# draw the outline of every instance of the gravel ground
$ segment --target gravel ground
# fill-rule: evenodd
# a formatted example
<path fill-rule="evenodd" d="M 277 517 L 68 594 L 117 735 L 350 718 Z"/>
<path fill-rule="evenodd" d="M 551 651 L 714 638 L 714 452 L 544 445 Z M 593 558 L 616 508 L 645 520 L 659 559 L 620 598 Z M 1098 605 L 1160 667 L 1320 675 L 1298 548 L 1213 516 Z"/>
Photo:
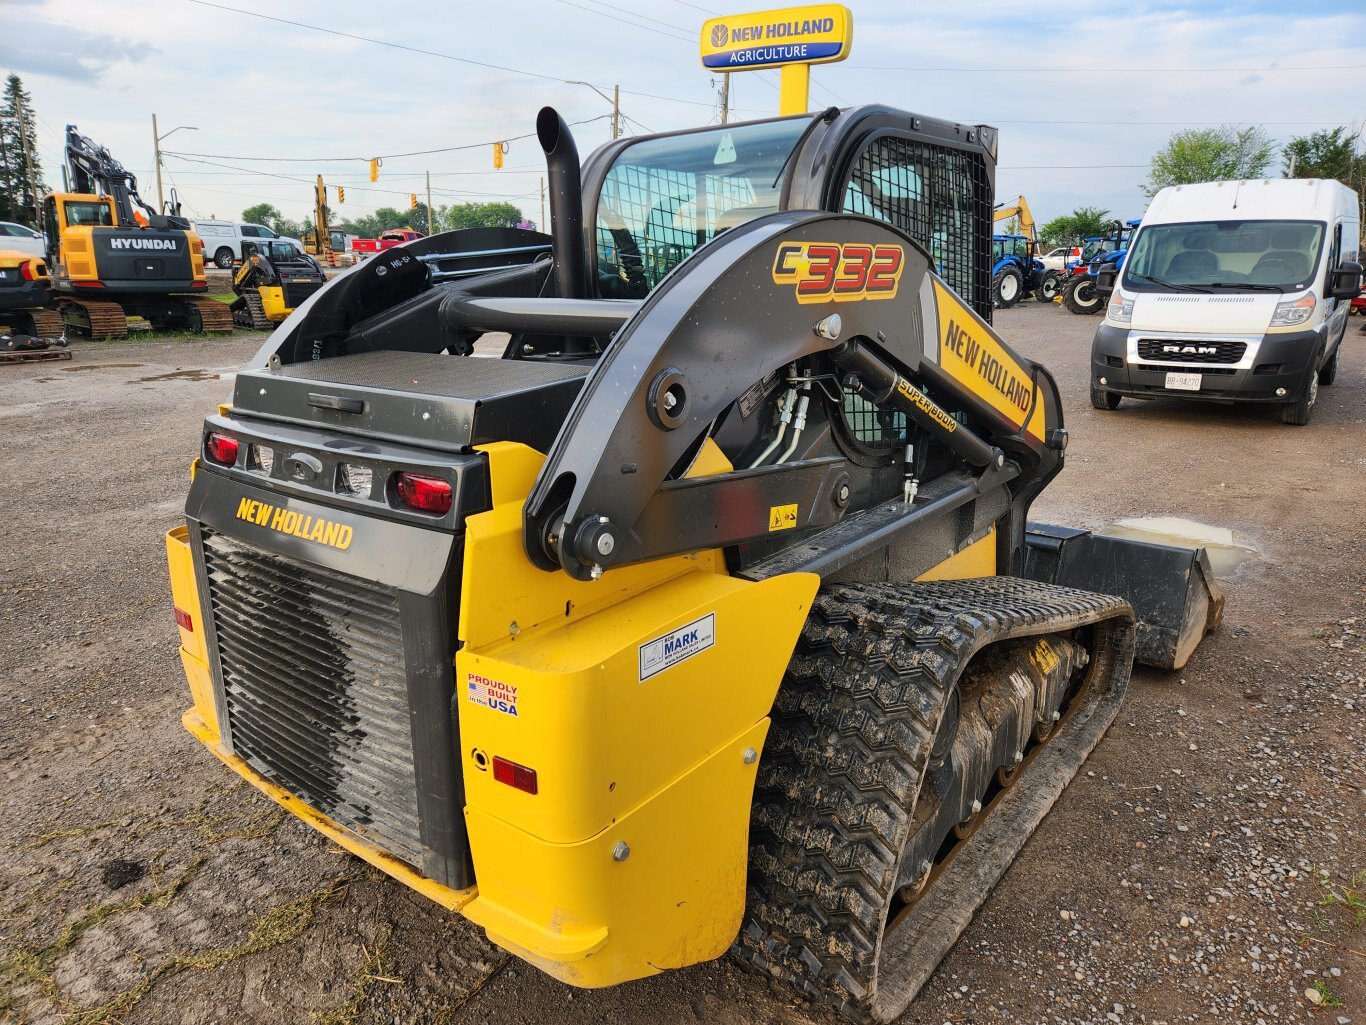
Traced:
<path fill-rule="evenodd" d="M 178 522 L 201 417 L 226 395 L 230 372 L 254 351 L 262 336 L 240 332 L 228 340 L 76 345 L 73 363 L 0 367 L 0 504 L 10 511 L 0 553 L 0 1022 L 326 1023 L 832 1023 L 833 1018 L 723 961 L 600 992 L 574 992 L 501 953 L 475 929 L 334 847 L 253 792 L 181 731 L 178 715 L 189 702 L 176 652 L 161 534 Z M 1094 320 L 1027 303 L 997 317 L 1003 334 L 1058 376 L 1073 437 L 1066 470 L 1035 508 L 1039 518 L 1097 528 L 1121 516 L 1176 515 L 1227 528 L 1259 554 L 1226 580 L 1226 622 L 1179 675 L 1138 671 L 1120 718 L 905 1018 L 905 1023 L 1106 1022 L 1366 1023 L 1366 728 L 1366 541 L 1361 490 L 1366 469 L 1366 342 L 1351 328 L 1337 384 L 1323 391 L 1310 427 L 1283 427 L 1272 414 L 1173 402 L 1126 403 L 1116 412 L 1093 412 L 1086 399 L 1086 360 Z"/>

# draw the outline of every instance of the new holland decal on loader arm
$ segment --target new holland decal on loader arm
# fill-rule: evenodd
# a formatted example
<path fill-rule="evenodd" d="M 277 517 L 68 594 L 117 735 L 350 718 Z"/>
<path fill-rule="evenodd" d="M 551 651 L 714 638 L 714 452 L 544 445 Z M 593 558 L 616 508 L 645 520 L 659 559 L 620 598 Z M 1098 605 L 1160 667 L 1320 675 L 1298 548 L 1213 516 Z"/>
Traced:
<path fill-rule="evenodd" d="M 457 231 L 398 247 L 324 286 L 285 321 L 236 380 L 232 401 L 207 419 L 183 526 L 167 539 L 191 707 L 184 723 L 218 758 L 334 841 L 483 928 L 496 943 L 573 986 L 604 987 L 717 957 L 726 952 L 857 1019 L 889 1020 L 910 1002 L 1115 716 L 1135 658 L 1178 667 L 1219 617 L 1222 601 L 1203 551 L 1139 544 L 1028 522 L 1030 504 L 1061 468 L 1067 438 L 1054 379 L 992 331 L 989 262 L 996 133 L 877 106 L 611 142 L 581 165 L 563 119 L 547 108 L 536 123 L 552 181 L 553 237 L 512 230 Z"/>

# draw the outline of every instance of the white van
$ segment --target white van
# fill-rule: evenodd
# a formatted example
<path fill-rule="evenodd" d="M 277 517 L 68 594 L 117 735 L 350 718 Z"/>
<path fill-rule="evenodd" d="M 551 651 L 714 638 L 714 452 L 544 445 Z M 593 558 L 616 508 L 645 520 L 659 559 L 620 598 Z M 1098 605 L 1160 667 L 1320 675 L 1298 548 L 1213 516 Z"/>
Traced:
<path fill-rule="evenodd" d="M 1122 398 L 1185 397 L 1204 400 L 1277 404 L 1284 423 L 1307 424 L 1321 386 L 1334 382 L 1351 301 L 1361 289 L 1360 212 L 1357 194 L 1339 182 L 1315 179 L 1269 179 L 1165 187 L 1154 197 L 1130 246 L 1093 343 L 1090 392 L 1095 409 L 1116 409 Z"/>
<path fill-rule="evenodd" d="M 220 268 L 228 268 L 241 259 L 241 244 L 243 240 L 282 239 L 292 242 L 301 253 L 305 250 L 299 240 L 282 236 L 267 226 L 255 223 L 220 220 L 199 220 L 191 223 L 202 241 L 205 263 L 211 262 Z"/>

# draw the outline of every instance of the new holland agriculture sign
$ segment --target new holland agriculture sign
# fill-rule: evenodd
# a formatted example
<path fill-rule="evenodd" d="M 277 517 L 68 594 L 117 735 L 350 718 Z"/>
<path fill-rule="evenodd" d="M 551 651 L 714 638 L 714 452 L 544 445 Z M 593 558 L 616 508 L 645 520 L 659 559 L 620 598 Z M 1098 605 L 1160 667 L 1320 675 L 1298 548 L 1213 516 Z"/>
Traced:
<path fill-rule="evenodd" d="M 852 39 L 852 14 L 845 6 L 836 4 L 818 5 L 720 17 L 705 21 L 701 35 L 701 58 L 704 66 L 710 69 L 736 71 L 798 63 L 824 63 L 842 60 L 848 56 Z"/>

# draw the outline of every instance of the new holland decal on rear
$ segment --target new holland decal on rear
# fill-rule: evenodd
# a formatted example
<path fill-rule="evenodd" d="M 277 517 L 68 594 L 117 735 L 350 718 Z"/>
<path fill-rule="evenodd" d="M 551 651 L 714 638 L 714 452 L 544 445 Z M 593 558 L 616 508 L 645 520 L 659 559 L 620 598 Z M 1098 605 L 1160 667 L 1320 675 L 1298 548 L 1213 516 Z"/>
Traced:
<path fill-rule="evenodd" d="M 353 528 L 349 525 L 334 522 L 245 497 L 240 499 L 236 514 L 237 519 L 301 539 L 321 544 L 344 551 L 350 547 L 353 537 Z"/>
<path fill-rule="evenodd" d="M 639 646 L 639 682 L 643 682 L 715 645 L 715 614 L 711 613 Z"/>
<path fill-rule="evenodd" d="M 878 244 L 787 241 L 777 245 L 771 276 L 776 285 L 794 285 L 796 300 L 803 304 L 831 301 L 836 302 L 895 298 L 905 262 L 904 248 L 896 244 Z"/>

